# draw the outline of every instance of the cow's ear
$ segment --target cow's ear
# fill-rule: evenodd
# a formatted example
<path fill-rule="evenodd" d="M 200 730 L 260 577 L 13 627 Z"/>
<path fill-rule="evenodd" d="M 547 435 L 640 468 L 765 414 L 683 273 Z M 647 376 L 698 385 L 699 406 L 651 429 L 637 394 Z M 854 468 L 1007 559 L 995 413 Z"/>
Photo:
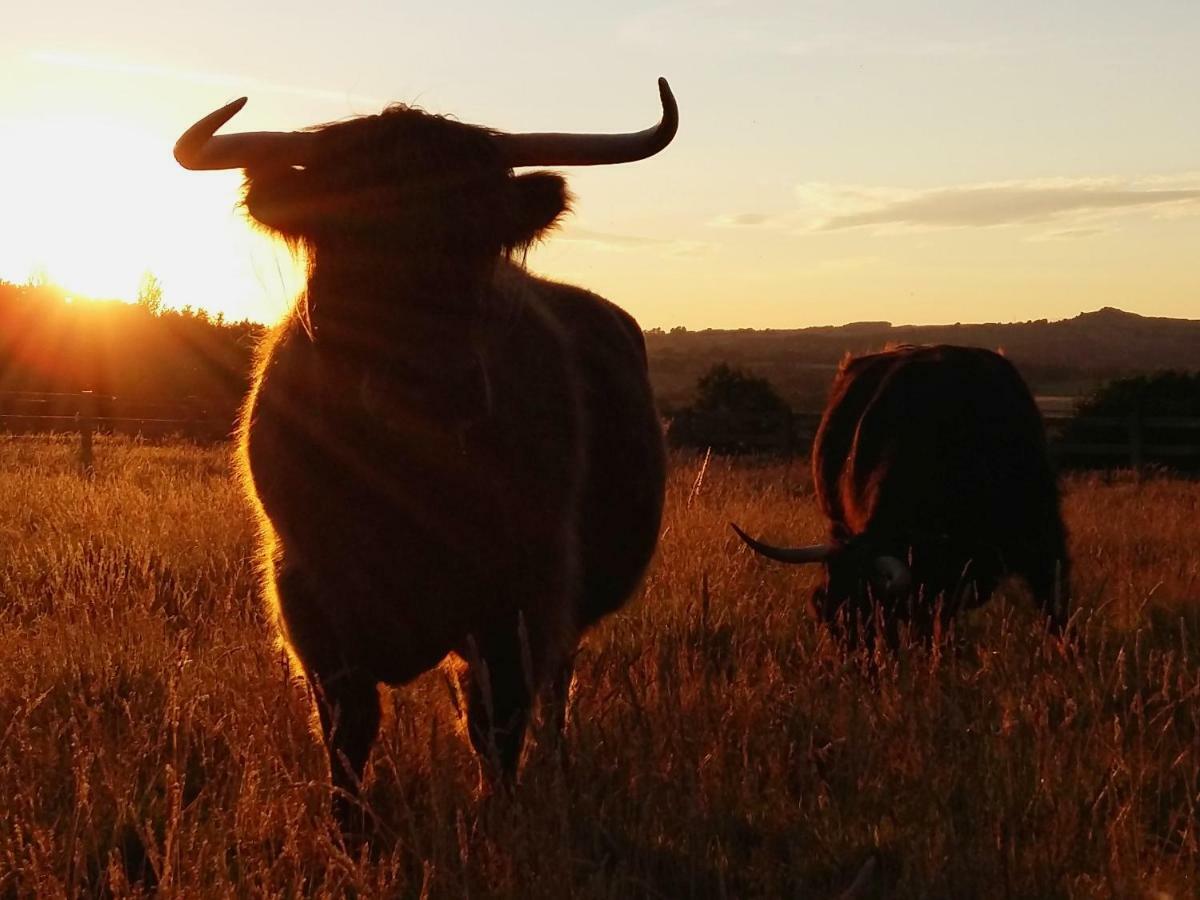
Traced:
<path fill-rule="evenodd" d="M 515 199 L 504 243 L 510 248 L 520 248 L 533 243 L 537 238 L 556 225 L 560 217 L 570 209 L 571 198 L 564 179 L 560 175 L 549 172 L 533 172 L 514 177 L 512 183 Z"/>

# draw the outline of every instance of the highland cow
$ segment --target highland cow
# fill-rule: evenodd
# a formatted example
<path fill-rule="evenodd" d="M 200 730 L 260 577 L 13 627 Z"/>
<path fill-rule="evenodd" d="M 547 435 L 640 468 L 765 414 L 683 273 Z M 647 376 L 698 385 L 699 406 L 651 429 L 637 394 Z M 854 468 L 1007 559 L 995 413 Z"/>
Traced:
<path fill-rule="evenodd" d="M 881 619 L 889 645 L 898 642 L 898 623 L 908 620 L 925 639 L 963 608 L 985 603 L 1007 573 L 1023 577 L 1052 628 L 1061 631 L 1067 620 L 1067 550 L 1055 475 L 1049 462 L 1042 418 L 1022 377 L 1006 358 L 984 349 L 947 346 L 901 347 L 844 361 L 836 378 L 813 445 L 812 472 L 817 501 L 830 526 L 830 542 L 807 547 L 783 548 L 761 542 L 732 527 L 758 553 L 786 563 L 825 563 L 825 583 L 815 589 L 810 606 L 819 618 L 835 626 L 851 645 L 858 642 L 864 624 L 868 643 L 873 643 L 876 623 Z"/>
<path fill-rule="evenodd" d="M 522 266 L 523 251 L 555 226 L 570 204 L 564 179 L 547 171 L 513 175 L 516 167 L 624 163 L 652 156 L 668 145 L 677 130 L 677 107 L 665 80 L 659 80 L 663 120 L 646 131 L 625 135 L 504 134 L 403 106 L 302 132 L 214 135 L 244 104 L 244 98 L 203 118 L 179 139 L 175 157 L 188 169 L 245 169 L 245 208 L 255 221 L 301 250 L 310 270 L 298 305 L 265 341 L 241 423 L 240 448 L 247 491 L 261 519 L 265 590 L 285 644 L 313 687 L 341 815 L 357 789 L 381 719 L 377 686 L 404 684 L 454 653 L 466 661 L 467 730 L 488 777 L 511 777 L 518 765 L 532 708 L 540 697 L 549 718 L 561 728 L 575 649 L 585 629 L 622 606 L 635 589 L 656 545 L 664 492 L 664 454 L 640 329 L 629 315 L 592 292 L 534 277 Z"/>

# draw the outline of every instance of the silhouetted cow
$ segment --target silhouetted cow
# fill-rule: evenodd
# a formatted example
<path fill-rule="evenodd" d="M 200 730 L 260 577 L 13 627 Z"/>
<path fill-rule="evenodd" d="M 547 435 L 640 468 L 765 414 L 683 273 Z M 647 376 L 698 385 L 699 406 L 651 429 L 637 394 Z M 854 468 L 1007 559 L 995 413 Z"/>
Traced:
<path fill-rule="evenodd" d="M 857 643 L 859 622 L 868 622 L 867 639 L 873 639 L 873 613 L 880 612 L 890 644 L 897 642 L 897 621 L 909 620 L 925 635 L 931 634 L 938 608 L 943 626 L 960 607 L 983 604 L 1006 573 L 1023 576 L 1055 630 L 1066 625 L 1067 552 L 1056 481 L 1047 454 L 1043 423 L 1030 392 L 1014 367 L 1003 356 L 981 349 L 947 346 L 903 347 L 846 360 L 838 373 L 814 443 L 813 478 L 817 500 L 830 525 L 830 543 L 798 548 L 772 547 L 735 530 L 756 552 L 787 563 L 825 563 L 826 582 L 813 592 L 814 613 L 831 624 L 842 620 L 849 643 Z"/>
<path fill-rule="evenodd" d="M 295 310 L 266 340 L 240 430 L 246 487 L 260 514 L 265 585 L 285 643 L 314 686 L 335 785 L 356 790 L 381 718 L 377 685 L 406 683 L 454 651 L 470 663 L 467 690 L 469 734 L 490 776 L 515 772 L 535 695 L 545 694 L 560 727 L 575 647 L 585 629 L 627 602 L 656 546 L 664 488 L 662 433 L 650 391 L 642 334 L 632 318 L 594 293 L 533 277 L 514 258 L 556 224 L 570 202 L 563 178 L 547 171 L 513 176 L 513 166 L 621 163 L 652 156 L 672 141 L 678 112 L 665 81 L 659 80 L 664 116 L 657 127 L 629 135 L 505 134 L 402 107 L 304 132 L 213 134 L 244 106 L 244 98 L 205 117 L 179 139 L 175 157 L 189 169 L 245 168 L 245 205 L 252 218 L 303 251 L 309 265 L 307 287 Z"/>

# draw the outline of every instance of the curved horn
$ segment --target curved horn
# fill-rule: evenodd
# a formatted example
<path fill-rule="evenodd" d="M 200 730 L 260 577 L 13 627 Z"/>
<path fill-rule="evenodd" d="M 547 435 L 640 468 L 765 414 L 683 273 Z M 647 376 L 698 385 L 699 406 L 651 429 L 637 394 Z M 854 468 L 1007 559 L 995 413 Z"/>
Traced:
<path fill-rule="evenodd" d="M 531 133 L 509 134 L 498 134 L 495 138 L 511 167 L 532 166 L 573 166 L 615 164 L 637 161 L 657 154 L 671 142 L 678 130 L 678 109 L 675 99 L 665 78 L 659 78 L 658 83 L 663 112 L 659 124 L 639 132 L 620 134 Z"/>
<path fill-rule="evenodd" d="M 829 544 L 820 544 L 795 548 L 788 548 L 778 547 L 763 543 L 749 536 L 734 523 L 730 523 L 731 527 L 752 550 L 761 555 L 777 561 L 792 564 L 806 564 L 823 562 L 830 558 L 836 551 L 836 546 Z"/>
<path fill-rule="evenodd" d="M 896 557 L 888 556 L 875 557 L 874 564 L 876 571 L 886 579 L 886 592 L 891 595 L 901 594 L 908 590 L 911 585 L 911 572 L 905 563 Z"/>
<path fill-rule="evenodd" d="M 245 106 L 248 98 L 242 97 L 209 114 L 187 129 L 174 146 L 174 156 L 183 167 L 194 170 L 242 168 L 260 162 L 275 160 L 301 166 L 306 162 L 312 138 L 310 134 L 291 132 L 249 132 L 216 136 L 215 132 Z"/>

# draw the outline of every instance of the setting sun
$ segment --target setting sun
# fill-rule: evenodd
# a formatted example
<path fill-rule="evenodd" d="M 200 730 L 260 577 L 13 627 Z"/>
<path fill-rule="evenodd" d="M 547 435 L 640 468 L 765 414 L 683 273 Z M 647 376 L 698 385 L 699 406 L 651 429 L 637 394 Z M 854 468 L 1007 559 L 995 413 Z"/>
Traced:
<path fill-rule="evenodd" d="M 5 122 L 0 128 L 0 140 L 8 149 L 5 174 L 1 177 L 5 213 L 0 225 L 0 260 L 3 276 L 19 281 L 31 277 L 49 280 L 78 295 L 132 300 L 145 273 L 150 271 L 162 282 L 167 303 L 222 313 L 228 318 L 271 321 L 283 311 L 297 283 L 289 253 L 249 227 L 237 207 L 238 178 L 235 172 L 194 179 L 183 178 L 162 136 L 135 126 L 135 118 L 113 120 L 82 114 Z"/>

